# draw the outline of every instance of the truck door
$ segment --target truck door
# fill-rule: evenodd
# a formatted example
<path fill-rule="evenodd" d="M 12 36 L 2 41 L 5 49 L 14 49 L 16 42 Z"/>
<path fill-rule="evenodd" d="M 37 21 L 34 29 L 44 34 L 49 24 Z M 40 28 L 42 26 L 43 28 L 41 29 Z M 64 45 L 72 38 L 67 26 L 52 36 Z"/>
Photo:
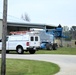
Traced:
<path fill-rule="evenodd" d="M 34 38 L 35 42 L 35 46 L 40 46 L 40 41 L 39 36 L 35 36 L 35 40 Z"/>
<path fill-rule="evenodd" d="M 6 50 L 8 50 L 8 37 L 6 37 Z M 2 50 L 2 39 L 0 39 L 0 50 Z"/>
<path fill-rule="evenodd" d="M 30 46 L 34 46 L 34 37 L 32 35 L 30 38 Z"/>
<path fill-rule="evenodd" d="M 31 36 L 30 39 L 30 46 L 40 46 L 40 44 L 39 37 L 37 36 Z"/>
<path fill-rule="evenodd" d="M 9 49 L 8 42 L 9 37 L 6 37 L 6 50 L 8 50 Z"/>

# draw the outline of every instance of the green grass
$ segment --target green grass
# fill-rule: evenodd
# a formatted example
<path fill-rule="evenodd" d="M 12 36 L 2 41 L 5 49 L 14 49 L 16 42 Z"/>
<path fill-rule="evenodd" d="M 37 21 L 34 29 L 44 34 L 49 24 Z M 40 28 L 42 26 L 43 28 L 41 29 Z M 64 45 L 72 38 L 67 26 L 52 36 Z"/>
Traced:
<path fill-rule="evenodd" d="M 36 54 L 61 54 L 72 55 L 76 55 L 76 46 L 75 48 L 71 47 L 61 47 L 56 50 L 40 50 L 36 51 L 35 55 Z M 17 53 L 16 51 L 10 51 L 10 53 L 14 54 L 18 54 Z M 29 52 L 25 52 L 24 54 L 29 54 Z M 0 51 L 0 53 L 1 53 L 1 52 Z"/>
<path fill-rule="evenodd" d="M 48 62 L 40 61 L 26 60 L 12 59 L 7 59 L 6 62 L 6 75 L 53 75 L 59 71 L 60 69 L 58 65 Z M 0 69 L 0 73 L 1 75 L 1 71 Z M 1 70 L 1 65 L 0 68 Z M 1 59 L 0 61 L 1 63 Z"/>
<path fill-rule="evenodd" d="M 72 55 L 76 55 L 76 48 L 68 47 L 60 47 L 62 48 L 58 48 L 57 50 L 40 50 L 35 53 L 37 54 L 65 54 Z"/>

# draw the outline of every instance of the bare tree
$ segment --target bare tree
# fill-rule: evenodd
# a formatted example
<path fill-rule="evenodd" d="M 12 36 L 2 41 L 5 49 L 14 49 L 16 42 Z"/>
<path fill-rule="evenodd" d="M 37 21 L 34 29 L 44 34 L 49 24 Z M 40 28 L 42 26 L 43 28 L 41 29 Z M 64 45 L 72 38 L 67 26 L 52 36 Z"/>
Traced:
<path fill-rule="evenodd" d="M 64 26 L 63 28 L 63 32 L 65 32 L 69 31 L 69 27 L 68 26 Z"/>
<path fill-rule="evenodd" d="M 70 28 L 68 26 L 64 26 L 63 29 L 63 33 L 65 36 L 64 40 L 65 39 L 67 41 L 71 41 L 72 37 L 70 33 Z"/>
<path fill-rule="evenodd" d="M 76 39 L 76 26 L 72 26 L 70 30 L 71 36 L 72 34 L 72 39 Z"/>
<path fill-rule="evenodd" d="M 31 22 L 30 21 L 30 19 L 27 13 L 25 13 L 21 15 L 21 18 L 25 21 Z"/>

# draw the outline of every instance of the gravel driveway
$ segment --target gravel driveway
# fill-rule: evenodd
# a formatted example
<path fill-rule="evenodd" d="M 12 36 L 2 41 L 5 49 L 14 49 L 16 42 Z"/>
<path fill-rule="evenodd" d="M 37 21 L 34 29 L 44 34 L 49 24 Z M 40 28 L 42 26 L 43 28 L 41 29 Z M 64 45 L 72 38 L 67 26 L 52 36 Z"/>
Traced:
<path fill-rule="evenodd" d="M 36 54 L 32 55 L 28 54 L 27 55 L 21 54 L 23 55 L 13 54 L 7 54 L 7 58 L 12 58 L 21 59 L 25 59 L 38 60 L 51 62 L 55 63 L 59 65 L 61 69 L 59 70 L 61 71 L 54 75 L 76 75 L 76 55 L 58 55 L 54 54 L 56 55 L 52 54 Z M 1 58 L 1 54 L 0 56 Z"/>

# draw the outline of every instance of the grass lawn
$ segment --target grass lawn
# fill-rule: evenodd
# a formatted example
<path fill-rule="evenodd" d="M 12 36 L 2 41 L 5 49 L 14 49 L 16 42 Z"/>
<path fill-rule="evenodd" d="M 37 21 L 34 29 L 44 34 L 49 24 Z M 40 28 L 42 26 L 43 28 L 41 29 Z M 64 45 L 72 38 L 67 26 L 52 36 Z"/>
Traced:
<path fill-rule="evenodd" d="M 48 62 L 40 61 L 26 60 L 12 59 L 7 59 L 6 62 L 6 75 L 53 75 L 59 71 L 60 69 L 58 65 Z M 1 73 L 1 64 L 0 66 L 0 75 Z M 1 63 L 1 58 L 0 60 L 0 65 Z"/>
<path fill-rule="evenodd" d="M 62 47 L 60 48 L 56 49 L 58 50 L 40 50 L 35 53 L 37 54 L 65 54 L 76 55 L 76 48 L 68 47 Z"/>
<path fill-rule="evenodd" d="M 71 47 L 61 47 L 56 50 L 40 50 L 36 51 L 35 55 L 36 54 L 61 54 L 72 55 L 76 55 L 76 46 L 75 48 Z M 18 54 L 17 53 L 16 51 L 10 51 L 10 53 L 14 54 Z M 29 54 L 29 52 L 25 52 L 24 54 Z M 1 54 L 1 50 L 0 52 Z"/>

